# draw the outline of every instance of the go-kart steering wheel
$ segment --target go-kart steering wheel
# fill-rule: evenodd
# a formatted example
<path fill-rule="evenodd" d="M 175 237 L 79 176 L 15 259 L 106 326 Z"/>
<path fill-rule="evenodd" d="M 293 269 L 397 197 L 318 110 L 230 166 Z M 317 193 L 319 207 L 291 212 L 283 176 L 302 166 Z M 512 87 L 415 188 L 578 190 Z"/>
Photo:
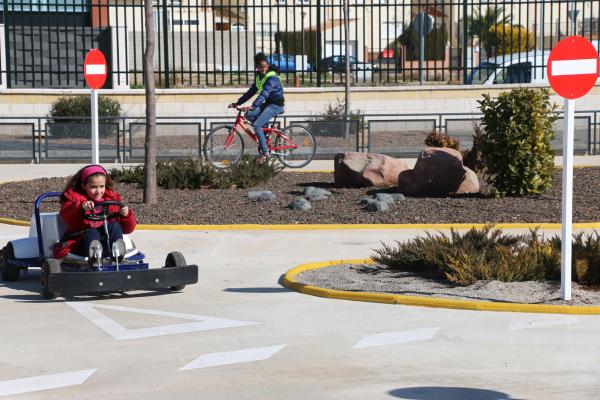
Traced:
<path fill-rule="evenodd" d="M 89 221 L 102 221 L 114 218 L 120 215 L 119 212 L 115 212 L 111 213 L 108 212 L 108 207 L 112 205 L 118 206 L 119 210 L 125 206 L 121 202 L 112 200 L 106 200 L 108 201 L 94 202 L 95 207 L 104 207 L 99 212 L 94 209 L 90 211 L 82 210 L 82 214 L 83 218 Z"/>

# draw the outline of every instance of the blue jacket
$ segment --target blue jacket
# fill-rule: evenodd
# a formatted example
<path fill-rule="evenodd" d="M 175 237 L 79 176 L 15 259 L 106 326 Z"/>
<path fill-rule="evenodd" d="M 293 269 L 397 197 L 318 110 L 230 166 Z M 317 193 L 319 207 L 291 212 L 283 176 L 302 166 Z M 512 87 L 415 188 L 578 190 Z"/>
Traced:
<path fill-rule="evenodd" d="M 275 76 L 271 76 L 265 83 L 263 89 L 252 104 L 252 108 L 257 108 L 264 104 L 277 104 L 283 107 L 284 97 L 283 87 L 279 78 Z M 253 83 L 249 90 L 237 100 L 236 104 L 240 105 L 244 103 L 258 92 L 257 85 Z M 257 75 L 261 78 L 263 76 Z"/>

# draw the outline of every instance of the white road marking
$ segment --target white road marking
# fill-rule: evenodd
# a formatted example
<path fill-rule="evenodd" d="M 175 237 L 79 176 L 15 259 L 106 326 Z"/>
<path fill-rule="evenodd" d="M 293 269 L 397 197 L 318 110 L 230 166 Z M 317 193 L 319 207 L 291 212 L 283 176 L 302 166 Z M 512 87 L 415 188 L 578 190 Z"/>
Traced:
<path fill-rule="evenodd" d="M 515 319 L 511 320 L 508 330 L 511 331 L 539 328 L 554 326 L 573 324 L 580 322 L 577 317 L 572 315 L 563 316 L 561 315 L 540 315 L 527 318 Z"/>
<path fill-rule="evenodd" d="M 106 73 L 106 66 L 103 64 L 87 64 L 89 65 L 85 65 L 85 75 L 105 75 Z"/>
<path fill-rule="evenodd" d="M 592 74 L 597 74 L 597 67 L 598 59 L 578 59 L 576 60 L 560 60 L 552 61 L 551 72 L 552 70 L 552 76 L 577 75 Z"/>
<path fill-rule="evenodd" d="M 217 366 L 236 364 L 269 359 L 275 354 L 284 348 L 287 345 L 278 345 L 272 346 L 246 349 L 234 351 L 206 354 L 202 355 L 180 369 L 179 371 Z"/>
<path fill-rule="evenodd" d="M 5 381 L 0 382 L 0 396 L 5 396 L 64 387 L 72 386 L 81 384 L 87 380 L 97 369 L 88 369 L 79 371 L 39 376 Z"/>
<path fill-rule="evenodd" d="M 430 340 L 436 333 L 439 329 L 439 327 L 433 328 L 423 328 L 404 331 L 384 333 L 363 336 L 360 341 L 355 344 L 354 348 L 361 348 L 404 343 L 419 341 Z"/>
<path fill-rule="evenodd" d="M 115 340 L 124 340 L 191 332 L 244 326 L 256 324 L 258 322 L 233 320 L 188 314 L 184 314 L 171 312 L 116 306 L 79 302 L 67 302 L 68 305 L 88 319 L 97 326 L 112 336 Z M 96 309 L 107 309 L 152 315 L 178 318 L 195 321 L 186 323 L 164 325 L 145 328 L 130 329 L 126 328 Z"/>

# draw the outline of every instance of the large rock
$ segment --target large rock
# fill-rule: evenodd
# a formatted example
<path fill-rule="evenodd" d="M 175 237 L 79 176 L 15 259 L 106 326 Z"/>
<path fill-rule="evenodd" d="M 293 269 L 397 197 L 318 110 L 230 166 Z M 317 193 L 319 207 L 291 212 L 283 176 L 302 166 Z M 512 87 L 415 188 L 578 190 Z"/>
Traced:
<path fill-rule="evenodd" d="M 461 153 L 457 150 L 446 148 L 427 148 L 422 151 L 419 156 L 413 170 L 406 170 L 401 173 L 398 180 L 398 186 L 400 191 L 406 195 L 417 196 L 445 196 L 453 194 L 468 193 L 475 193 L 479 191 L 479 182 L 475 173 L 468 168 L 463 166 Z"/>
<path fill-rule="evenodd" d="M 341 187 L 368 187 L 372 186 L 384 188 L 396 186 L 401 172 L 407 170 L 408 166 L 405 162 L 385 155 L 372 153 L 346 152 L 336 154 L 334 161 L 334 181 L 336 186 Z"/>

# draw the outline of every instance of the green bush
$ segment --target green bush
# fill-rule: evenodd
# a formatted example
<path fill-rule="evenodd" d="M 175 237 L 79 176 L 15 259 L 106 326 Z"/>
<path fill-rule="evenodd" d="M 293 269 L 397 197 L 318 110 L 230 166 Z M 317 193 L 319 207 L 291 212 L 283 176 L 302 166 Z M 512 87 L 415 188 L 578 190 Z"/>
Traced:
<path fill-rule="evenodd" d="M 60 124 L 51 129 L 51 133 L 53 137 L 62 138 L 90 138 L 90 133 L 89 129 L 82 129 L 81 126 L 68 126 L 69 124 L 90 125 L 90 120 L 85 118 L 91 117 L 91 103 L 90 96 L 86 95 L 79 95 L 71 97 L 61 97 L 52 104 L 48 114 L 49 122 L 56 124 Z M 122 111 L 120 103 L 116 100 L 103 96 L 99 96 L 98 103 L 99 117 L 119 117 Z M 99 120 L 100 127 L 99 132 L 99 137 L 108 137 L 116 135 L 119 126 L 113 126 L 119 122 L 117 118 L 104 118 Z"/>
<path fill-rule="evenodd" d="M 549 239 L 541 238 L 537 230 L 532 230 L 529 234 L 515 235 L 503 234 L 501 230 L 488 226 L 481 229 L 472 228 L 463 235 L 451 229 L 450 235 L 440 234 L 436 236 L 428 233 L 426 237 L 419 237 L 406 242 L 397 242 L 397 246 L 383 244 L 383 248 L 374 250 L 373 260 L 392 269 L 412 272 L 430 278 L 447 280 L 458 285 L 467 286 L 479 280 L 497 280 L 507 282 L 535 280 L 559 280 L 561 269 L 561 239 L 556 236 Z M 581 233 L 574 235 L 572 257 L 572 278 L 575 283 L 592 286 L 600 284 L 600 236 L 596 233 L 586 236 Z"/>
<path fill-rule="evenodd" d="M 268 181 L 281 171 L 282 167 L 272 161 L 266 163 L 259 160 L 243 156 L 239 163 L 224 171 L 218 171 L 200 160 L 190 159 L 162 162 L 157 162 L 157 186 L 167 189 L 236 188 L 249 188 Z M 144 166 L 137 166 L 132 168 L 111 169 L 110 173 L 113 180 L 118 182 L 144 184 Z"/>
<path fill-rule="evenodd" d="M 500 94 L 496 100 L 486 94 L 479 102 L 486 133 L 482 138 L 481 147 L 487 168 L 487 179 L 493 188 L 493 193 L 497 196 L 512 195 L 510 196 L 538 195 L 543 193 L 551 186 L 554 169 L 554 153 L 551 143 L 554 137 L 553 124 L 557 120 L 556 105 L 551 105 L 547 89 L 534 90 L 534 89 L 519 88 Z"/>
<path fill-rule="evenodd" d="M 437 130 L 434 130 L 429 133 L 425 139 L 425 145 L 430 147 L 451 148 L 460 151 L 460 143 L 458 139 L 442 132 Z"/>

